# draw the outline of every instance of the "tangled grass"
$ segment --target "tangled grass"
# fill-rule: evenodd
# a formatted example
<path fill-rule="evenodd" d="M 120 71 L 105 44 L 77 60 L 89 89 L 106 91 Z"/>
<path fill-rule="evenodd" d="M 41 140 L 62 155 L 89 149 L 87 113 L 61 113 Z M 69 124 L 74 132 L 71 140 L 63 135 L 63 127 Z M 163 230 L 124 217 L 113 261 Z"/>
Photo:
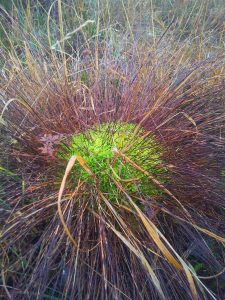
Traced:
<path fill-rule="evenodd" d="M 174 23 L 169 24 L 161 35 L 157 36 L 156 28 L 150 40 L 141 41 L 130 35 L 131 21 L 127 26 L 127 33 L 118 45 L 113 44 L 114 29 L 105 30 L 105 36 L 101 36 L 101 18 L 97 19 L 96 27 L 85 31 L 91 22 L 81 24 L 71 34 L 64 34 L 62 2 L 58 0 L 59 38 L 53 44 L 50 26 L 46 37 L 50 44 L 46 47 L 29 29 L 30 16 L 29 11 L 25 13 L 26 32 L 17 25 L 25 40 L 15 46 L 10 38 L 10 49 L 3 49 L 1 56 L 2 67 L 0 83 L 1 95 L 1 203 L 1 296 L 10 299 L 221 299 L 224 292 L 224 191 L 225 150 L 224 129 L 224 58 L 218 38 L 217 49 L 205 51 L 209 47 L 207 34 L 198 47 L 195 36 L 190 36 L 181 43 L 173 29 Z M 77 41 L 82 41 L 81 49 L 70 44 L 72 34 L 76 34 Z M 49 8 L 47 24 L 54 19 Z M 125 9 L 126 22 L 132 20 Z"/>

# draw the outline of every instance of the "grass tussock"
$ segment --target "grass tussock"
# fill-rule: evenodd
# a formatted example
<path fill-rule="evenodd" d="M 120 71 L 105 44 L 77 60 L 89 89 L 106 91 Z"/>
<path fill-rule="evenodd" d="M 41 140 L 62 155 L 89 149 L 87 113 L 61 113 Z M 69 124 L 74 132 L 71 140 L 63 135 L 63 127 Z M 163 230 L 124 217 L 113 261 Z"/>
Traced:
<path fill-rule="evenodd" d="M 82 1 L 58 1 L 49 4 L 44 1 L 16 2 L 10 7 L 2 8 L 1 20 L 2 38 L 0 92 L 0 148 L 0 187 L 1 295 L 11 299 L 221 299 L 224 292 L 224 172 L 225 168 L 224 117 L 224 90 L 223 17 L 214 12 L 222 9 L 222 4 L 211 1 L 177 5 L 177 0 L 166 3 L 147 1 L 137 3 L 121 1 L 97 1 L 92 5 Z"/>

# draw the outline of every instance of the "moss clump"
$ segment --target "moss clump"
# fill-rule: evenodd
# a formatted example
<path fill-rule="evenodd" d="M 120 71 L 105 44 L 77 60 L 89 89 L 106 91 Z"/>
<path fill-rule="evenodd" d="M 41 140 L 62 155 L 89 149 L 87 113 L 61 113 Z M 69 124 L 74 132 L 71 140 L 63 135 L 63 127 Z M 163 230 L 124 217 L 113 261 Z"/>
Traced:
<path fill-rule="evenodd" d="M 128 193 L 137 193 L 150 196 L 161 194 L 161 191 L 148 180 L 147 176 L 127 162 L 121 156 L 115 157 L 113 150 L 115 148 L 122 150 L 126 145 L 130 145 L 124 154 L 128 157 L 143 169 L 155 176 L 157 176 L 167 171 L 161 166 L 163 149 L 156 141 L 153 135 L 148 135 L 144 140 L 142 137 L 145 133 L 143 129 L 139 130 L 138 134 L 134 135 L 135 124 L 106 123 L 94 127 L 86 132 L 78 134 L 72 137 L 72 140 L 69 146 L 62 146 L 58 156 L 65 160 L 69 160 L 72 155 L 78 155 L 82 157 L 88 167 L 95 175 L 99 182 L 101 192 L 106 193 L 111 200 L 117 201 L 118 194 L 121 194 L 113 179 L 119 180 Z M 77 163 L 73 168 L 71 179 L 77 181 L 78 179 L 85 180 L 88 185 L 92 185 L 95 179 L 91 176 Z"/>

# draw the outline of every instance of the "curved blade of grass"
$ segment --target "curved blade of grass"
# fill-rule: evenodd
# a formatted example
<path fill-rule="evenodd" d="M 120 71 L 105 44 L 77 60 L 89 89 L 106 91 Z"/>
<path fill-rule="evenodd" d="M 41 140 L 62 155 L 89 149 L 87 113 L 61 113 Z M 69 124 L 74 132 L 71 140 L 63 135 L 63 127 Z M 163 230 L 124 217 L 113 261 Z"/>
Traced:
<path fill-rule="evenodd" d="M 77 158 L 76 156 L 72 156 L 69 161 L 66 168 L 60 188 L 58 195 L 58 199 L 57 203 L 58 207 L 58 213 L 62 224 L 66 233 L 75 247 L 77 247 L 77 243 L 72 236 L 70 231 L 64 219 L 62 210 L 61 205 L 61 200 L 65 186 L 66 182 L 66 180 L 71 170 L 75 163 Z"/>
<path fill-rule="evenodd" d="M 83 161 L 82 157 L 73 155 L 68 162 L 63 178 L 58 195 L 58 199 L 57 203 L 58 207 L 58 213 L 62 224 L 66 233 L 75 247 L 77 247 L 77 243 L 72 236 L 72 235 L 64 219 L 62 210 L 61 205 L 61 201 L 67 178 L 70 172 L 76 161 L 78 161 L 81 166 L 89 175 L 94 176 L 94 175 L 91 171 L 86 165 L 84 159 Z M 78 185 L 76 189 L 80 189 L 79 188 L 82 184 L 82 183 Z"/>
<path fill-rule="evenodd" d="M 206 229 L 201 227 L 186 220 L 180 217 L 173 214 L 167 210 L 162 208 L 163 211 L 177 219 L 181 221 L 190 225 L 200 231 L 222 243 L 225 244 L 225 238 L 222 237 Z"/>
<path fill-rule="evenodd" d="M 93 23 L 96 21 L 92 20 L 87 20 L 86 22 L 79 26 L 79 27 L 68 33 L 62 38 L 64 39 L 59 40 L 55 43 L 52 46 L 51 44 L 51 49 L 55 50 L 54 49 L 61 43 L 64 42 L 72 37 L 73 35 L 74 34 L 82 29 L 86 26 L 91 23 Z M 50 39 L 49 40 L 51 43 Z"/>
<path fill-rule="evenodd" d="M 27 109 L 31 112 L 33 112 L 32 108 L 23 100 L 21 99 L 13 98 L 9 100 L 5 105 L 1 113 L 0 119 L 1 118 L 2 118 L 4 113 L 9 105 L 14 101 L 17 101 L 21 104 Z"/>

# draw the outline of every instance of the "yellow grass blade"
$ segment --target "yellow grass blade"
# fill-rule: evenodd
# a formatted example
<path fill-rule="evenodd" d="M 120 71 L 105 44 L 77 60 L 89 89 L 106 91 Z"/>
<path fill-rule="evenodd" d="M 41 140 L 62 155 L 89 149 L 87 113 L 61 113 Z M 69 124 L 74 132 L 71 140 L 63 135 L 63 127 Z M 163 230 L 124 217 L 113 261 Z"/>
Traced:
<path fill-rule="evenodd" d="M 94 174 L 92 172 L 87 166 L 84 160 L 81 156 L 76 156 L 77 161 L 78 161 L 81 166 L 89 175 L 94 176 Z"/>
<path fill-rule="evenodd" d="M 65 49 L 64 34 L 64 27 L 63 20 L 62 5 L 62 1 L 60 0 L 58 0 L 58 9 L 59 23 L 60 35 L 60 39 L 62 42 L 62 55 L 64 67 L 64 72 L 65 80 L 67 79 L 68 75 L 67 66 L 67 62 L 65 53 Z"/>
<path fill-rule="evenodd" d="M 148 219 L 146 217 L 123 188 L 120 183 L 115 180 L 114 181 L 127 197 L 130 202 L 133 206 L 137 212 L 141 220 L 147 231 L 153 240 L 164 256 L 169 262 L 172 265 L 178 270 L 183 271 L 185 272 L 187 279 L 189 283 L 192 294 L 194 300 L 198 300 L 198 297 L 197 292 L 193 278 L 191 273 L 190 270 L 186 264 L 167 241 L 167 244 L 171 246 L 169 247 L 175 252 L 177 256 L 180 261 L 180 264 L 169 251 L 165 245 L 164 245 L 159 236 L 159 231 L 153 223 Z M 162 233 L 160 236 L 163 237 Z M 164 240 L 166 240 L 165 238 L 164 236 Z"/>
<path fill-rule="evenodd" d="M 58 195 L 58 199 L 57 203 L 58 209 L 58 213 L 62 224 L 66 233 L 75 247 L 77 247 L 77 243 L 72 236 L 72 235 L 64 219 L 62 210 L 61 205 L 61 201 L 67 178 L 70 172 L 76 161 L 78 161 L 81 166 L 89 175 L 94 176 L 94 175 L 91 171 L 86 165 L 85 162 L 82 157 L 78 156 L 72 156 L 69 161 L 66 168 L 63 178 Z M 75 192 L 76 192 L 83 183 L 79 183 L 77 187 Z"/>
<path fill-rule="evenodd" d="M 171 213 L 167 210 L 166 209 L 162 209 L 163 211 L 179 220 L 188 224 L 200 231 L 222 243 L 225 244 L 225 238 L 222 237 L 206 229 L 201 227 L 186 220 Z"/>
<path fill-rule="evenodd" d="M 71 170 L 75 163 L 77 158 L 76 156 L 72 156 L 69 161 L 66 168 L 60 188 L 58 195 L 58 199 L 57 203 L 58 209 L 58 213 L 62 224 L 66 233 L 75 247 L 77 247 L 77 243 L 72 236 L 70 231 L 64 219 L 62 210 L 61 205 L 61 201 L 62 197 L 66 182 L 66 180 Z"/>
<path fill-rule="evenodd" d="M 54 49 L 58 46 L 56 45 L 60 45 L 60 43 L 64 43 L 66 40 L 70 39 L 73 35 L 74 34 L 79 31 L 81 30 L 89 24 L 92 23 L 96 22 L 93 20 L 87 20 L 87 21 L 74 30 L 66 34 L 63 38 L 59 40 L 55 43 L 52 46 L 51 43 L 50 33 L 48 34 L 49 38 L 48 37 L 51 49 Z"/>
<path fill-rule="evenodd" d="M 26 56 L 26 62 L 31 75 L 32 76 L 34 80 L 36 80 L 41 83 L 41 81 L 35 65 L 36 64 L 32 57 L 32 56 L 29 49 L 24 41 L 25 52 Z"/>

